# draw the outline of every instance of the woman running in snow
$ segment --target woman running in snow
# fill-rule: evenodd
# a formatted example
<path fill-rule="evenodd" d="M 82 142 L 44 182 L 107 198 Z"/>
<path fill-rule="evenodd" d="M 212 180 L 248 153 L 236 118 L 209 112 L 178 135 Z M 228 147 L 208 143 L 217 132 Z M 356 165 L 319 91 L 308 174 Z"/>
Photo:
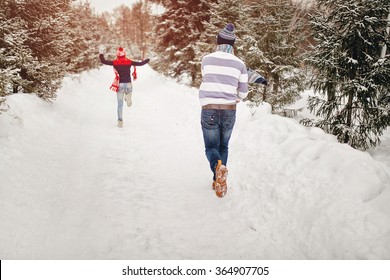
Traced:
<path fill-rule="evenodd" d="M 115 77 L 114 81 L 110 88 L 112 90 L 117 93 L 118 106 L 117 110 L 118 118 L 118 127 L 123 127 L 123 99 L 125 99 L 128 106 L 130 107 L 132 104 L 132 88 L 130 70 L 131 66 L 135 67 L 134 68 L 133 75 L 134 81 L 136 78 L 136 66 L 141 66 L 149 62 L 149 59 L 146 59 L 140 62 L 132 61 L 126 57 L 126 53 L 123 47 L 119 47 L 117 51 L 117 59 L 112 61 L 104 59 L 104 48 L 102 45 L 99 50 L 99 57 L 101 62 L 106 65 L 110 65 L 114 67 Z"/>

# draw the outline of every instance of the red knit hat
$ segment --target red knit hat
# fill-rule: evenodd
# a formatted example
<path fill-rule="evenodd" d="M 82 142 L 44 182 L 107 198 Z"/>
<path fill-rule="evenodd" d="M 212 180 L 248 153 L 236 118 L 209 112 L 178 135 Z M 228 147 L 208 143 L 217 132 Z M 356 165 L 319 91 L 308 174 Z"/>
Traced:
<path fill-rule="evenodd" d="M 119 47 L 117 51 L 117 57 L 122 57 L 126 56 L 126 53 L 123 47 Z"/>

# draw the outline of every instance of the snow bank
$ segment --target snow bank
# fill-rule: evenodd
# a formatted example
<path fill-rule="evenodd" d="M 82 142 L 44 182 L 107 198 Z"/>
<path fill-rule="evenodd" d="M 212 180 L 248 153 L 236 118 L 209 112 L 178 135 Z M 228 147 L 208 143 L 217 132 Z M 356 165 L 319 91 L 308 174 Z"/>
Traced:
<path fill-rule="evenodd" d="M 13 95 L 6 98 L 11 110 L 0 115 L 0 197 L 0 258 L 91 259 L 390 259 L 389 169 L 375 160 L 367 153 L 358 151 L 339 143 L 331 136 L 316 128 L 304 128 L 297 121 L 270 114 L 269 104 L 249 109 L 245 103 L 239 103 L 236 122 L 231 141 L 229 159 L 228 193 L 225 198 L 219 200 L 211 190 L 211 174 L 204 152 L 200 124 L 200 109 L 196 89 L 177 84 L 145 66 L 139 68 L 139 78 L 134 85 L 133 106 L 124 110 L 124 129 L 116 128 L 116 97 L 108 89 L 113 77 L 112 69 L 108 67 L 84 73 L 77 79 L 66 78 L 55 104 L 46 103 L 32 95 Z M 388 149 L 378 150 L 376 156 L 388 155 Z"/>
<path fill-rule="evenodd" d="M 262 242 L 269 242 L 279 249 L 267 253 L 276 258 L 280 255 L 289 256 L 299 256 L 303 258 L 329 259 L 338 258 L 390 258 L 390 246 L 385 244 L 390 244 L 389 232 L 390 228 L 388 223 L 390 216 L 379 213 L 367 202 L 388 193 L 389 176 L 384 166 L 373 159 L 368 153 L 355 150 L 348 146 L 338 143 L 334 136 L 326 134 L 320 128 L 307 128 L 302 126 L 295 120 L 269 114 L 269 104 L 256 109 L 247 110 L 241 106 L 240 111 L 242 119 L 237 127 L 231 148 L 232 152 L 230 160 L 231 185 L 239 187 L 231 194 L 242 198 L 238 207 L 242 210 L 243 216 L 251 221 L 248 226 L 262 237 Z M 382 207 L 383 212 L 388 210 Z"/>
<path fill-rule="evenodd" d="M 332 135 L 326 134 L 321 128 L 308 128 L 304 127 L 294 120 L 270 114 L 270 105 L 266 104 L 256 110 L 251 108 L 251 116 L 242 122 L 246 122 L 245 132 L 240 131 L 240 136 L 245 142 L 246 149 L 251 153 L 256 153 L 256 150 L 262 152 L 261 146 L 273 151 L 273 156 L 284 161 L 279 163 L 292 164 L 300 171 L 319 181 L 332 179 L 332 184 L 335 188 L 349 192 L 352 195 L 356 195 L 364 201 L 368 201 L 378 196 L 385 188 L 389 179 L 389 175 L 382 164 L 372 159 L 369 153 L 356 150 L 345 144 L 338 143 L 336 138 Z M 246 134 L 243 138 L 242 133 L 251 134 L 252 141 L 246 142 Z"/>

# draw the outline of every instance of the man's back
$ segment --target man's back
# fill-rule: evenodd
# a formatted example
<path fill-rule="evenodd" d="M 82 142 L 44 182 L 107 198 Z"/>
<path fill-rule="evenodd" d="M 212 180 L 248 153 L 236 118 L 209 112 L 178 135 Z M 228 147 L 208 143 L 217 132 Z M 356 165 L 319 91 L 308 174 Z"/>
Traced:
<path fill-rule="evenodd" d="M 248 88 L 247 80 L 248 82 L 247 70 L 243 61 L 231 53 L 222 51 L 217 51 L 203 57 L 202 62 L 202 73 L 203 79 L 199 91 L 199 96 L 201 105 L 214 104 L 231 104 L 235 103 L 237 99 L 242 99 L 247 96 Z"/>

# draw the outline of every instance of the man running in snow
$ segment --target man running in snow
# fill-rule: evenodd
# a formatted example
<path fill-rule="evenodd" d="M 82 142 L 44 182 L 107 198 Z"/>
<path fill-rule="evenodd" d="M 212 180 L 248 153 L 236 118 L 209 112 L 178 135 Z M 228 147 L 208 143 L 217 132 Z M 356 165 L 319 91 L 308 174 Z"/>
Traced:
<path fill-rule="evenodd" d="M 217 34 L 217 47 L 216 51 L 203 57 L 201 67 L 203 77 L 199 92 L 200 103 L 202 107 L 201 118 L 201 123 L 205 147 L 205 152 L 213 174 L 213 187 L 218 197 L 224 197 L 227 191 L 227 186 L 226 182 L 228 171 L 226 167 L 228 156 L 228 146 L 234 125 L 236 116 L 236 103 L 245 98 L 248 94 L 248 79 L 247 68 L 242 60 L 235 56 L 233 48 L 236 37 L 234 33 L 234 25 L 230 23 Z"/>
<path fill-rule="evenodd" d="M 103 64 L 110 65 L 114 67 L 115 77 L 114 81 L 110 88 L 112 91 L 117 92 L 118 108 L 117 106 L 118 123 L 118 127 L 123 127 L 123 99 L 125 99 L 128 106 L 130 107 L 132 104 L 131 96 L 132 98 L 132 88 L 130 70 L 131 66 L 135 67 L 134 68 L 133 75 L 134 81 L 136 78 L 136 70 L 135 66 L 141 66 L 149 62 L 149 59 L 146 59 L 140 62 L 133 61 L 127 58 L 124 48 L 119 47 L 117 51 L 117 59 L 113 61 L 107 60 L 104 57 L 104 48 L 102 45 L 99 50 L 99 58 Z"/>

